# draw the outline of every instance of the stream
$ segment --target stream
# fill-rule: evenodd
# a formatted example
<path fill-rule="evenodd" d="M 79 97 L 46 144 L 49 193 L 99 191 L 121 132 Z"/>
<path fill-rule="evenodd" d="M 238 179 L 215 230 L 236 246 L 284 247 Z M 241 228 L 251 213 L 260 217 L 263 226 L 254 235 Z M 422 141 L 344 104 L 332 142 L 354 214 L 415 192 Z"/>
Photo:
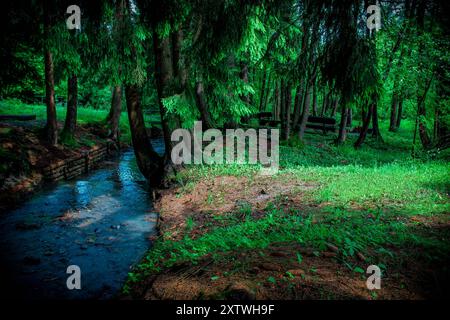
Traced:
<path fill-rule="evenodd" d="M 0 254 L 1 258 L 0 275 L 2 296 L 10 298 L 35 299 L 110 299 L 119 293 L 132 266 L 139 262 L 151 245 L 149 237 L 156 233 L 157 214 L 154 210 L 146 181 L 138 169 L 132 149 L 126 149 L 118 156 L 102 163 L 98 169 L 69 181 L 65 181 L 47 186 L 16 208 L 0 214 Z M 72 275 L 65 272 L 70 265 L 80 266 L 81 274 L 81 289 L 69 290 L 65 282 Z M 153 146 L 160 155 L 164 148 L 162 140 L 153 141 Z"/>

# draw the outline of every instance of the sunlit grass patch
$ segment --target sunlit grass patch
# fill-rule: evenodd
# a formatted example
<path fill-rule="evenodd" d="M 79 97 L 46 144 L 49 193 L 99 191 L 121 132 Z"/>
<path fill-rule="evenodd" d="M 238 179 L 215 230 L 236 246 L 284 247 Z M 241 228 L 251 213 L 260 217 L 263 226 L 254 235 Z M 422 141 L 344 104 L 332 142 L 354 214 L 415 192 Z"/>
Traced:
<path fill-rule="evenodd" d="M 0 113 L 3 114 L 26 115 L 36 115 L 37 120 L 45 121 L 47 116 L 46 113 L 46 106 L 43 104 L 28 104 L 16 99 L 0 100 Z M 77 110 L 77 123 L 82 125 L 91 124 L 104 124 L 110 108 L 102 109 L 98 109 L 86 108 L 80 105 Z M 131 143 L 131 134 L 129 125 L 127 112 L 122 112 L 120 119 L 121 141 L 127 143 Z M 56 112 L 57 110 L 57 121 L 64 121 L 65 119 L 67 108 L 63 105 L 57 105 Z M 152 116 L 144 115 L 146 122 L 150 123 L 158 120 L 159 115 Z M 73 144 L 69 140 L 69 145 Z"/>
<path fill-rule="evenodd" d="M 405 211 L 411 214 L 429 214 L 450 211 L 447 195 L 449 184 L 449 177 L 447 164 L 438 162 L 432 163 L 393 163 L 371 168 L 359 166 L 313 167 L 308 167 L 289 170 L 302 180 L 319 182 L 320 187 L 315 192 L 315 199 L 318 203 L 325 202 L 331 206 L 351 207 L 356 205 L 369 208 L 380 207 Z"/>

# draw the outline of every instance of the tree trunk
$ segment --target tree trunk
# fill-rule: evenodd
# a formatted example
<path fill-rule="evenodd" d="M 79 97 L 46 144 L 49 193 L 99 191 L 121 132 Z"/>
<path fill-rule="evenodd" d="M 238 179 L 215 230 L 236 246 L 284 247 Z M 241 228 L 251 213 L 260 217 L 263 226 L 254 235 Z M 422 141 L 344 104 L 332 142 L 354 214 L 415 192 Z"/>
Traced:
<path fill-rule="evenodd" d="M 348 107 L 347 109 L 344 103 L 342 104 L 341 115 L 341 119 L 340 124 L 338 137 L 336 141 L 336 144 L 339 145 L 343 144 L 345 142 L 347 134 L 346 132 L 346 128 L 348 112 Z"/>
<path fill-rule="evenodd" d="M 421 141 L 421 142 L 424 147 L 425 148 L 429 148 L 431 144 L 431 140 L 428 134 L 425 124 L 421 121 L 419 121 L 419 134 Z"/>
<path fill-rule="evenodd" d="M 263 112 L 267 110 L 267 106 L 270 93 L 271 78 L 269 73 L 269 76 L 267 80 L 267 83 L 265 92 L 265 96 L 263 106 Z"/>
<path fill-rule="evenodd" d="M 308 119 L 310 112 L 311 92 L 312 89 L 311 86 L 308 86 L 307 90 L 305 94 L 306 94 L 304 101 L 302 116 L 301 117 L 299 127 L 299 139 L 302 140 L 304 139 L 304 136 Z"/>
<path fill-rule="evenodd" d="M 240 65 L 241 69 L 240 74 L 240 78 L 245 82 L 243 83 L 248 83 L 249 79 L 249 76 L 248 65 L 244 63 L 241 63 Z M 249 95 L 241 95 L 240 97 L 243 102 L 247 105 L 250 105 L 251 103 L 251 99 Z M 248 123 L 249 119 L 249 117 L 248 116 L 245 116 L 241 118 L 243 123 Z"/>
<path fill-rule="evenodd" d="M 280 87 L 278 80 L 276 83 L 274 98 L 273 118 L 277 121 L 280 120 L 280 104 L 281 106 Z"/>
<path fill-rule="evenodd" d="M 171 33 L 171 56 L 172 62 L 173 78 L 177 81 L 173 81 L 173 94 L 181 94 L 185 91 L 186 87 L 187 79 L 187 67 L 185 61 L 182 57 L 182 53 L 181 50 L 184 36 L 183 31 L 180 29 Z M 174 124 L 176 128 L 181 128 L 181 118 L 179 114 L 175 114 L 172 116 Z"/>
<path fill-rule="evenodd" d="M 282 124 L 282 137 L 284 140 L 288 140 L 290 136 L 290 122 L 291 106 L 292 102 L 291 89 L 291 85 L 287 84 L 284 89 L 284 100 Z"/>
<path fill-rule="evenodd" d="M 350 128 L 352 127 L 353 115 L 352 109 L 349 108 L 348 110 L 347 121 L 346 126 Z"/>
<path fill-rule="evenodd" d="M 76 129 L 77 115 L 77 95 L 78 93 L 77 76 L 74 74 L 68 78 L 68 87 L 67 110 L 65 122 L 63 131 L 65 135 L 73 138 Z"/>
<path fill-rule="evenodd" d="M 267 70 L 265 69 L 264 68 L 262 81 L 261 88 L 260 100 L 259 107 L 259 111 L 262 112 L 264 111 L 264 109 L 265 93 L 266 89 L 265 91 L 266 86 Z"/>
<path fill-rule="evenodd" d="M 54 82 L 54 78 L 53 57 L 48 44 L 49 40 L 50 19 L 50 15 L 48 5 L 48 1 L 46 0 L 43 2 L 44 10 L 44 52 L 45 74 L 46 100 L 47 119 L 45 128 L 47 140 L 51 145 L 57 145 L 58 141 L 58 132 L 57 125 L 56 108 L 55 97 Z"/>
<path fill-rule="evenodd" d="M 397 130 L 396 126 L 397 118 L 396 120 L 397 115 L 398 103 L 399 102 L 398 95 L 397 81 L 394 82 L 394 86 L 391 104 L 390 119 L 389 131 L 391 132 L 395 132 Z"/>
<path fill-rule="evenodd" d="M 302 85 L 299 85 L 296 90 L 294 102 L 294 117 L 292 123 L 292 130 L 296 131 L 298 128 L 298 124 L 301 116 L 302 108 L 303 97 L 302 90 Z"/>
<path fill-rule="evenodd" d="M 398 109 L 396 119 L 396 130 L 398 130 L 400 128 L 402 117 L 403 102 L 403 98 L 400 97 L 398 104 Z"/>
<path fill-rule="evenodd" d="M 285 139 L 285 135 L 286 117 L 286 109 L 285 111 L 286 103 L 286 94 L 285 81 L 283 80 L 281 80 L 280 91 L 280 110 L 281 130 L 281 139 Z"/>
<path fill-rule="evenodd" d="M 317 116 L 318 112 L 317 111 L 317 90 L 316 85 L 314 82 L 313 89 L 313 101 L 312 106 L 313 106 L 312 110 L 313 112 L 313 116 Z"/>
<path fill-rule="evenodd" d="M 112 92 L 111 106 L 109 114 L 107 119 L 110 131 L 109 136 L 112 140 L 118 143 L 120 134 L 119 126 L 121 113 L 122 101 L 122 93 L 121 86 L 114 86 Z"/>
<path fill-rule="evenodd" d="M 304 87 L 303 80 L 298 87 L 296 92 L 295 95 L 294 114 L 294 118 L 292 124 L 292 128 L 295 130 L 299 130 L 299 124 L 303 111 L 303 106 L 305 99 L 306 94 L 306 90 L 302 87 Z"/>
<path fill-rule="evenodd" d="M 433 137 L 434 141 L 437 141 L 439 136 L 439 126 L 440 128 L 439 120 L 440 114 L 439 109 L 437 106 L 435 109 L 434 125 L 433 128 Z"/>
<path fill-rule="evenodd" d="M 122 108 L 122 89 L 121 85 L 115 85 L 112 89 L 111 107 L 108 115 L 106 119 L 106 123 L 109 130 L 109 138 L 115 142 L 120 149 L 120 120 Z M 124 40 L 124 26 L 123 24 L 124 20 L 124 16 L 125 0 L 117 0 L 115 6 L 115 18 L 114 29 L 115 33 L 119 36 L 120 40 L 118 43 L 118 52 L 123 54 Z M 120 65 L 117 67 L 118 77 L 121 78 L 122 72 L 122 66 Z M 128 6 L 130 4 L 128 0 L 127 2 Z"/>
<path fill-rule="evenodd" d="M 378 103 L 376 102 L 375 101 L 373 105 L 372 116 L 372 125 L 373 129 L 372 136 L 377 140 L 381 142 L 383 141 L 379 127 L 378 116 Z"/>
<path fill-rule="evenodd" d="M 249 74 L 248 69 L 248 65 L 244 63 L 241 63 L 241 67 L 240 78 L 245 82 L 243 83 L 248 83 L 249 80 L 248 75 Z M 247 95 L 243 96 L 241 98 L 246 104 L 250 104 L 250 97 Z"/>
<path fill-rule="evenodd" d="M 422 144 L 425 149 L 429 147 L 431 143 L 424 121 L 422 120 L 426 118 L 426 103 L 425 103 L 427 94 L 434 76 L 434 72 L 427 83 L 424 82 L 425 78 L 423 75 L 426 69 L 426 62 L 424 54 L 424 44 L 423 37 L 425 25 L 425 14 L 426 2 L 427 1 L 423 0 L 418 1 L 417 18 L 417 30 L 419 38 L 418 59 L 418 70 L 419 74 L 418 81 L 417 100 L 418 104 L 417 108 L 418 112 L 416 122 L 416 127 L 418 121 L 419 129 L 419 133 Z"/>
<path fill-rule="evenodd" d="M 170 38 L 168 37 L 161 39 L 155 30 L 153 33 L 155 61 L 155 77 L 158 96 L 158 100 L 164 139 L 166 160 L 169 160 L 172 148 L 171 137 L 171 133 L 168 115 L 162 101 L 167 95 L 168 86 L 170 81 L 173 77 L 173 62 L 171 57 L 170 42 Z"/>
<path fill-rule="evenodd" d="M 431 140 L 429 136 L 427 131 L 426 126 L 423 120 L 426 116 L 426 105 L 425 103 L 428 92 L 434 77 L 434 73 L 430 78 L 424 90 L 423 94 L 418 100 L 418 113 L 416 122 L 418 122 L 419 128 L 419 134 L 422 144 L 422 145 L 425 149 L 429 147 L 431 144 Z"/>
<path fill-rule="evenodd" d="M 181 57 L 181 48 L 183 40 L 183 31 L 179 30 L 171 34 L 172 50 L 172 63 L 173 75 L 178 81 L 179 88 L 178 88 L 177 92 L 181 92 L 185 89 L 187 78 L 187 71 L 185 66 L 184 61 Z"/>
<path fill-rule="evenodd" d="M 208 106 L 205 100 L 202 82 L 198 81 L 195 86 L 195 89 L 196 103 L 200 113 L 202 122 L 202 126 L 204 130 L 209 130 L 207 129 L 213 128 L 212 127 Z"/>
<path fill-rule="evenodd" d="M 394 87 L 392 93 L 391 110 L 391 114 L 389 122 L 389 132 L 393 132 L 397 131 L 397 113 L 399 101 L 399 84 L 400 78 L 399 80 L 400 75 L 398 73 L 395 77 L 394 82 Z M 402 59 L 403 51 L 402 49 L 402 53 L 400 55 L 400 59 Z M 403 61 L 399 61 L 399 65 L 401 65 Z"/>
<path fill-rule="evenodd" d="M 328 102 L 330 98 L 331 92 L 331 91 L 326 95 L 325 95 L 322 106 L 321 115 L 321 117 L 324 117 L 327 112 L 328 106 Z"/>
<path fill-rule="evenodd" d="M 171 51 L 172 65 L 173 73 L 174 77 L 179 77 L 180 73 L 180 68 L 179 61 L 180 63 L 181 50 L 182 36 L 181 31 L 177 32 L 173 32 L 171 35 L 171 44 L 172 53 Z"/>
<path fill-rule="evenodd" d="M 339 99 L 337 98 L 336 97 L 333 101 L 333 107 L 331 115 L 334 118 L 336 115 L 339 103 Z"/>
<path fill-rule="evenodd" d="M 373 106 L 372 103 L 369 107 L 367 114 L 363 119 L 363 126 L 362 126 L 360 134 L 357 140 L 354 145 L 354 148 L 357 149 L 360 147 L 365 140 L 369 127 L 372 117 Z"/>
<path fill-rule="evenodd" d="M 390 120 L 389 131 L 391 132 L 395 132 L 397 129 L 396 125 L 397 121 L 396 116 L 397 118 L 398 100 L 398 96 L 396 92 L 394 92 L 392 98 L 390 116 Z"/>
<path fill-rule="evenodd" d="M 161 159 L 153 149 L 146 131 L 142 109 L 138 89 L 135 85 L 126 85 L 125 90 L 128 115 L 133 146 L 138 166 L 141 172 L 149 182 L 151 186 L 159 186 L 163 176 L 162 163 Z"/>

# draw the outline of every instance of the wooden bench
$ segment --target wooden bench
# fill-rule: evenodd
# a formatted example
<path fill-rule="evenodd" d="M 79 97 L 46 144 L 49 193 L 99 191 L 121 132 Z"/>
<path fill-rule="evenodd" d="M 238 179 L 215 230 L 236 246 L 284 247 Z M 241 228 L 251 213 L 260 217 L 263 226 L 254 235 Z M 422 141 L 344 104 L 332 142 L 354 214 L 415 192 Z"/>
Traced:
<path fill-rule="evenodd" d="M 336 131 L 336 119 L 332 118 L 325 117 L 309 116 L 307 121 L 306 128 L 309 129 L 321 130 L 325 133 L 329 131 L 333 132 Z"/>
<path fill-rule="evenodd" d="M 309 116 L 307 123 L 306 128 L 310 129 L 321 130 L 325 132 L 330 131 L 336 131 L 336 119 L 332 118 L 325 117 Z M 257 116 L 260 125 L 267 126 L 275 127 L 282 123 L 280 120 L 273 120 L 271 112 L 261 112 L 257 114 Z M 295 118 L 292 114 L 291 119 Z"/>

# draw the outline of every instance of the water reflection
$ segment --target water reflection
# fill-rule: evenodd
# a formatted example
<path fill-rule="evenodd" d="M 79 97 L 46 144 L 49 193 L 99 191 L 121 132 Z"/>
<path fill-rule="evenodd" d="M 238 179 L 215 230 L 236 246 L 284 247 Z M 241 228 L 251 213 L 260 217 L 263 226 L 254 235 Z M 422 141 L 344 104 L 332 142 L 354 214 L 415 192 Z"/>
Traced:
<path fill-rule="evenodd" d="M 152 206 L 145 180 L 137 168 L 133 152 L 128 150 L 115 160 L 106 162 L 105 166 L 85 176 L 47 188 L 13 211 L 3 214 L 0 220 L 0 254 L 1 258 L 0 277 L 3 294 L 31 299 L 42 298 L 109 298 L 118 292 L 127 276 L 130 266 L 137 263 L 150 245 L 148 238 L 154 233 L 155 221 Z M 82 274 L 82 290 L 69 291 L 66 287 L 66 268 L 73 263 L 81 267 Z M 157 150 L 161 152 L 162 143 Z"/>
<path fill-rule="evenodd" d="M 90 203 L 90 199 L 89 186 L 87 181 L 77 181 L 75 184 L 74 190 L 75 194 L 76 204 L 77 207 L 83 207 Z"/>

